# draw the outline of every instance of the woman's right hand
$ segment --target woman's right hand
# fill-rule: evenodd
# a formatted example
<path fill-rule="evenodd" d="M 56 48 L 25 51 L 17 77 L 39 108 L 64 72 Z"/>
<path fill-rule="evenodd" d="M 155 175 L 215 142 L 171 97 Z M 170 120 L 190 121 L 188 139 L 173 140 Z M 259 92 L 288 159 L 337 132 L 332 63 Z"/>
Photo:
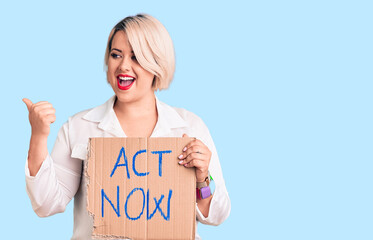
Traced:
<path fill-rule="evenodd" d="M 30 176 L 35 176 L 39 170 L 44 160 L 48 154 L 47 143 L 47 139 L 50 132 L 50 124 L 56 120 L 55 111 L 52 105 L 48 102 L 44 101 L 33 104 L 31 100 L 24 98 L 23 101 L 26 105 L 29 112 L 29 119 L 32 130 L 28 155 L 28 165 Z"/>
<path fill-rule="evenodd" d="M 50 132 L 50 124 L 54 122 L 56 119 L 55 113 L 55 109 L 53 107 L 49 102 L 45 101 L 43 101 L 33 104 L 31 100 L 24 98 L 23 101 L 26 105 L 29 112 L 29 119 L 32 130 L 32 135 L 35 137 L 40 137 L 47 138 Z"/>

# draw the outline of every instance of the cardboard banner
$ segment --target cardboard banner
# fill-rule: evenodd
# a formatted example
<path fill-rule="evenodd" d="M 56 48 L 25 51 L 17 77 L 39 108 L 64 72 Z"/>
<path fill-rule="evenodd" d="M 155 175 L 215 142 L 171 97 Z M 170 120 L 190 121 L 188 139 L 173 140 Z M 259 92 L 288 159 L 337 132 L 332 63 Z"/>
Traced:
<path fill-rule="evenodd" d="M 88 182 L 87 197 L 87 209 L 94 219 L 93 238 L 111 238 L 116 239 L 120 238 L 141 239 L 194 239 L 195 235 L 196 180 L 194 168 L 186 168 L 178 164 L 178 156 L 182 153 L 182 149 L 194 138 L 91 138 L 88 163 L 85 170 Z"/>

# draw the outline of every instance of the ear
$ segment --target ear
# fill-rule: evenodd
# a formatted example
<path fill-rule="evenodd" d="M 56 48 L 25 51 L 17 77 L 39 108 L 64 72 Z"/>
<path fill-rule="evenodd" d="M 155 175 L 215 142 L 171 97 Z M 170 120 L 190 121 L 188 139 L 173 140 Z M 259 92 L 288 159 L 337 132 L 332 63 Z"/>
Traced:
<path fill-rule="evenodd" d="M 153 91 L 159 91 L 163 89 L 160 85 L 161 85 L 159 77 L 155 76 L 154 76 L 152 84 L 152 87 Z"/>
<path fill-rule="evenodd" d="M 154 74 L 153 82 L 152 83 L 152 87 L 155 88 L 156 88 L 157 83 L 156 85 L 157 82 L 157 78 Z"/>

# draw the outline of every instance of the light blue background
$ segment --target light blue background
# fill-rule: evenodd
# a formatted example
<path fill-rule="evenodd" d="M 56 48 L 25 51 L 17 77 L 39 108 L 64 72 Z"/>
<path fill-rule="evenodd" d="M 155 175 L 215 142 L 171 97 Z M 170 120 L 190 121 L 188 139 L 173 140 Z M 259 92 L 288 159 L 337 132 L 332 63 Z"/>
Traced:
<path fill-rule="evenodd" d="M 0 5 L 1 131 L 1 187 L 0 210 L 3 219 L 8 219 L 1 224 L 2 239 L 68 239 L 72 236 L 73 218 L 71 201 L 65 213 L 42 219 L 35 215 L 25 190 L 24 169 L 30 133 L 26 107 L 20 99 L 27 97 L 34 101 L 48 100 L 57 108 L 57 121 L 53 124 L 48 144 L 51 151 L 58 130 L 68 117 L 82 110 L 96 106 L 106 101 L 113 93 L 106 81 L 103 66 L 104 51 L 108 35 L 112 27 L 125 16 L 145 12 L 157 17 L 168 29 L 174 41 L 177 60 L 175 79 L 169 90 L 157 94 L 161 100 L 171 105 L 185 108 L 198 114 L 208 126 L 216 144 L 232 205 L 231 215 L 221 226 L 215 227 L 199 225 L 199 232 L 203 239 L 248 239 L 373 239 L 372 150 L 372 100 L 373 63 L 372 38 L 373 7 L 370 1 L 207 1 L 109 1 L 102 3 L 95 1 L 68 1 L 56 3 L 27 1 L 2 1 Z"/>

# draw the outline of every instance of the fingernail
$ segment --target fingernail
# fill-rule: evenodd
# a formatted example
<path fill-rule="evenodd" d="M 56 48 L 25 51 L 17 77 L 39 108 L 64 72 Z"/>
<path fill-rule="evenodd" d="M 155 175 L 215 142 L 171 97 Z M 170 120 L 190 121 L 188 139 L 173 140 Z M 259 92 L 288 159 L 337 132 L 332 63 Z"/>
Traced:
<path fill-rule="evenodd" d="M 187 149 L 187 147 L 184 147 L 183 151 L 186 151 Z"/>
<path fill-rule="evenodd" d="M 184 168 L 185 167 L 189 164 L 184 164 Z"/>
<path fill-rule="evenodd" d="M 179 164 L 182 164 L 183 162 L 184 161 L 179 161 Z"/>
<path fill-rule="evenodd" d="M 183 155 L 184 154 L 182 154 L 177 157 L 180 159 L 182 159 Z"/>

